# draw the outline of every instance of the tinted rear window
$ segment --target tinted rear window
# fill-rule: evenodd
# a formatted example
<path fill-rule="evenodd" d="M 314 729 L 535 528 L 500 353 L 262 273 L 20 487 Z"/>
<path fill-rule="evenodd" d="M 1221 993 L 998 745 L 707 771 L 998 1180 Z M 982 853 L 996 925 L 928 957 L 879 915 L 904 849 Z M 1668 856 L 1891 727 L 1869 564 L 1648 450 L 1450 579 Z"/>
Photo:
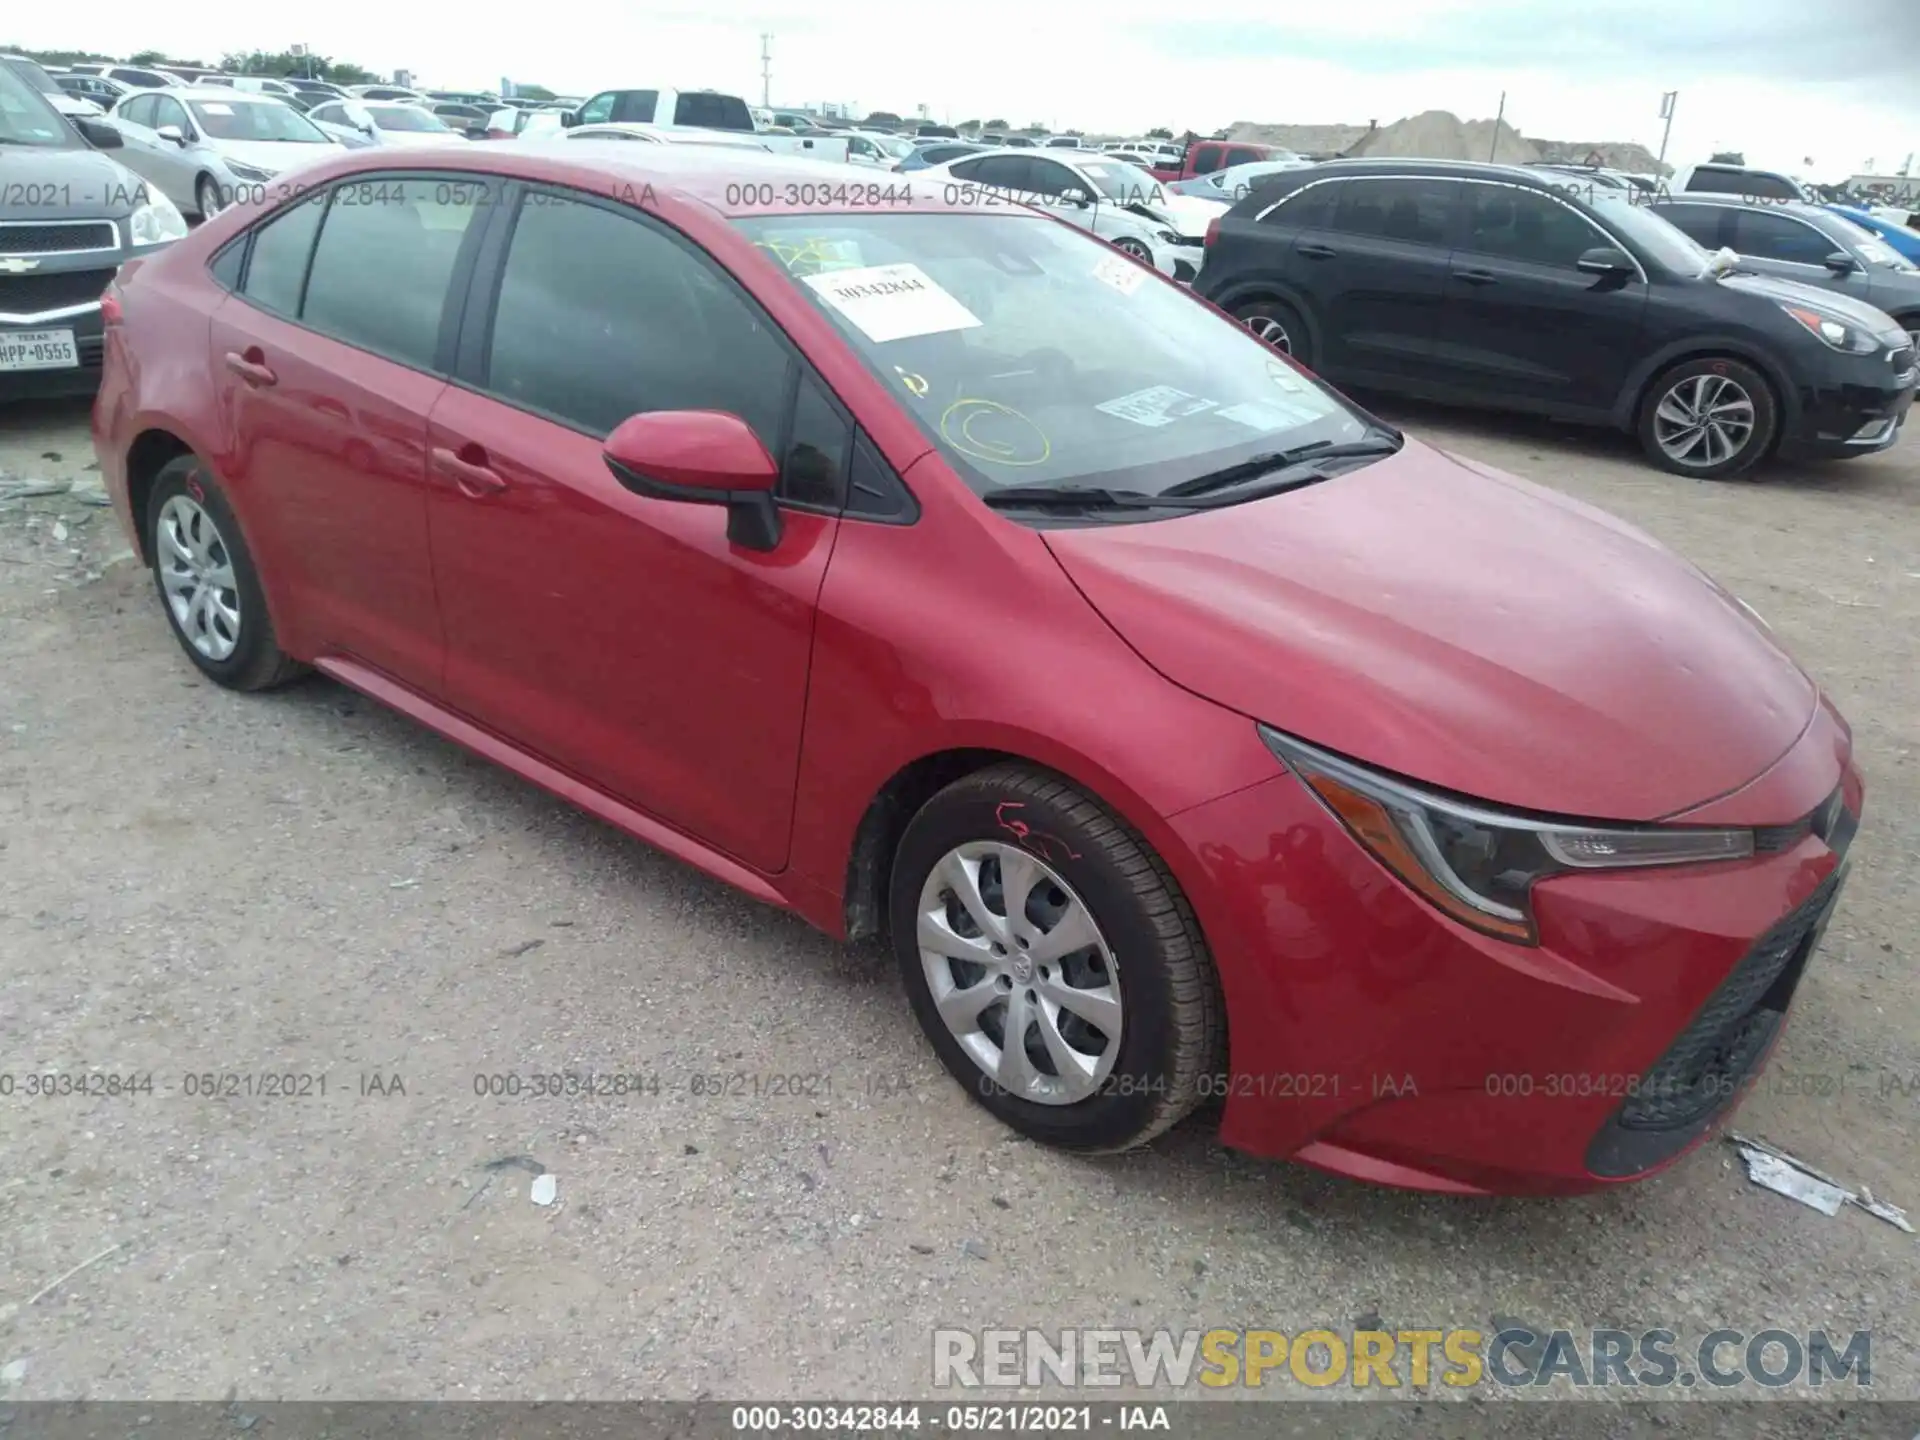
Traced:
<path fill-rule="evenodd" d="M 676 124 L 752 132 L 755 128 L 748 107 L 740 97 L 706 93 L 683 93 L 677 97 L 674 118 Z"/>

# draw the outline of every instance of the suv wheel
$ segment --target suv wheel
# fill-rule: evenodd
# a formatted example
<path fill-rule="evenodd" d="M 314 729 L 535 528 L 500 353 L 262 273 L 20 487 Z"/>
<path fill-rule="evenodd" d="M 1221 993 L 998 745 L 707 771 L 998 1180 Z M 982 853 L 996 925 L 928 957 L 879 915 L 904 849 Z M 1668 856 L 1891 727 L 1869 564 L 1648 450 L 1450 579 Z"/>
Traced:
<path fill-rule="evenodd" d="M 1769 385 L 1756 370 L 1736 360 L 1703 358 L 1682 362 L 1654 380 L 1641 404 L 1638 432 L 1643 449 L 1654 462 L 1670 472 L 1700 478 L 1722 478 L 1744 474 L 1770 450 L 1778 425 L 1777 410 Z"/>
<path fill-rule="evenodd" d="M 1292 306 L 1276 300 L 1260 300 L 1241 304 L 1232 313 L 1259 339 L 1293 358 L 1301 364 L 1312 368 L 1310 339 L 1303 319 Z"/>
<path fill-rule="evenodd" d="M 185 653 L 202 673 L 224 687 L 245 691 L 269 688 L 301 674 L 303 668 L 277 645 L 256 569 L 228 503 L 206 466 L 191 456 L 170 461 L 157 478 L 148 504 L 147 547 L 156 583 L 168 620 Z"/>
<path fill-rule="evenodd" d="M 895 856 L 890 895 L 891 939 L 916 1016 L 942 1062 L 982 1106 L 1028 1137 L 1077 1151 L 1115 1151 L 1143 1144 L 1185 1117 L 1209 1092 L 1207 1082 L 1224 1057 L 1222 1000 L 1204 939 L 1172 876 L 1143 840 L 1092 798 L 1058 778 L 1020 764 L 999 764 L 964 778 L 934 796 L 910 823 Z"/>

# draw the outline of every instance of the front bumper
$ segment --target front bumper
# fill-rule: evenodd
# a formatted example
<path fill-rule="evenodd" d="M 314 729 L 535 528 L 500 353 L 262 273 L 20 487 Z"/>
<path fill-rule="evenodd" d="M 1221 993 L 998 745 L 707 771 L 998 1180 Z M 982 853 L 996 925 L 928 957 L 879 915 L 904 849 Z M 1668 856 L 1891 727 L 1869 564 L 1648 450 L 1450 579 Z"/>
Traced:
<path fill-rule="evenodd" d="M 1783 455 L 1813 458 L 1840 458 L 1881 452 L 1897 443 L 1920 381 L 1920 371 L 1912 347 L 1894 347 L 1871 356 L 1832 356 L 1803 383 L 1798 395 L 1797 417 L 1783 433 L 1780 447 Z"/>
<path fill-rule="evenodd" d="M 1536 887 L 1539 946 L 1515 946 L 1456 925 L 1392 878 L 1290 774 L 1173 817 L 1208 883 L 1199 903 L 1227 996 L 1231 1053 L 1221 1134 L 1227 1144 L 1262 1155 L 1285 1156 L 1373 1183 L 1455 1193 L 1565 1194 L 1646 1176 L 1693 1148 L 1733 1107 L 1776 1043 L 1793 991 L 1834 907 L 1862 790 L 1844 740 L 1824 707 L 1806 736 L 1751 791 L 1774 803 L 1791 791 L 1770 850 L 1739 862 L 1561 875 Z M 1789 822 L 1819 813 L 1824 824 L 1795 830 Z M 1821 811 L 1837 789 L 1845 805 Z"/>
<path fill-rule="evenodd" d="M 98 304 L 78 313 L 67 312 L 50 319 L 22 323 L 0 316 L 0 346 L 21 332 L 72 330 L 78 359 L 77 366 L 34 370 L 0 370 L 0 402 L 93 394 L 101 378 L 104 348 L 104 331 Z"/>

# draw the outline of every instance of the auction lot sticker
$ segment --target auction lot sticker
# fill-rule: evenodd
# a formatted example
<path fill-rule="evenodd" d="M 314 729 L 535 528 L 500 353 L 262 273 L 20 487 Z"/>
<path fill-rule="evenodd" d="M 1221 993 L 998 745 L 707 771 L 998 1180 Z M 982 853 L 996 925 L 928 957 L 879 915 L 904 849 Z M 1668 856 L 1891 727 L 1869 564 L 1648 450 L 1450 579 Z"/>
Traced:
<path fill-rule="evenodd" d="M 1094 409 L 1149 427 L 1163 426 L 1186 416 L 1213 408 L 1217 402 L 1194 396 L 1173 387 L 1163 385 L 1151 387 L 1098 404 Z"/>
<path fill-rule="evenodd" d="M 805 283 L 876 343 L 979 326 L 981 321 L 912 262 L 843 270 L 803 277 Z"/>

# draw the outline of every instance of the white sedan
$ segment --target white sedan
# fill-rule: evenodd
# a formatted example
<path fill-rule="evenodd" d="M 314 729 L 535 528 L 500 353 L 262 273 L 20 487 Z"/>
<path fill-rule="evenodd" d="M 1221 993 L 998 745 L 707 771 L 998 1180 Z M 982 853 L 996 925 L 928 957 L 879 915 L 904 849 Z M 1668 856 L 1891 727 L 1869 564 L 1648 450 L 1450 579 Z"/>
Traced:
<path fill-rule="evenodd" d="M 967 187 L 1035 206 L 1102 239 L 1178 281 L 1192 282 L 1200 265 L 1205 232 L 1211 220 L 1230 208 L 1223 203 L 1175 195 L 1139 166 L 1093 152 L 1060 147 L 1044 149 L 1007 148 L 989 151 L 911 172 L 915 189 L 926 183 L 949 186 L 957 203 L 966 203 Z"/>
<path fill-rule="evenodd" d="M 687 126 L 661 125 L 637 122 L 604 122 L 578 126 L 568 129 L 537 130 L 523 135 L 524 139 L 568 142 L 593 139 L 700 145 L 765 151 L 769 148 L 749 133 L 711 130 Z"/>
<path fill-rule="evenodd" d="M 469 143 L 464 135 L 418 104 L 399 101 L 351 99 L 330 101 L 313 107 L 306 117 L 332 137 L 351 148 L 461 144 Z"/>
<path fill-rule="evenodd" d="M 1269 176 L 1310 167 L 1315 163 L 1298 156 L 1276 158 L 1240 163 L 1169 185 L 1170 192 L 1237 203 L 1261 180 Z"/>

